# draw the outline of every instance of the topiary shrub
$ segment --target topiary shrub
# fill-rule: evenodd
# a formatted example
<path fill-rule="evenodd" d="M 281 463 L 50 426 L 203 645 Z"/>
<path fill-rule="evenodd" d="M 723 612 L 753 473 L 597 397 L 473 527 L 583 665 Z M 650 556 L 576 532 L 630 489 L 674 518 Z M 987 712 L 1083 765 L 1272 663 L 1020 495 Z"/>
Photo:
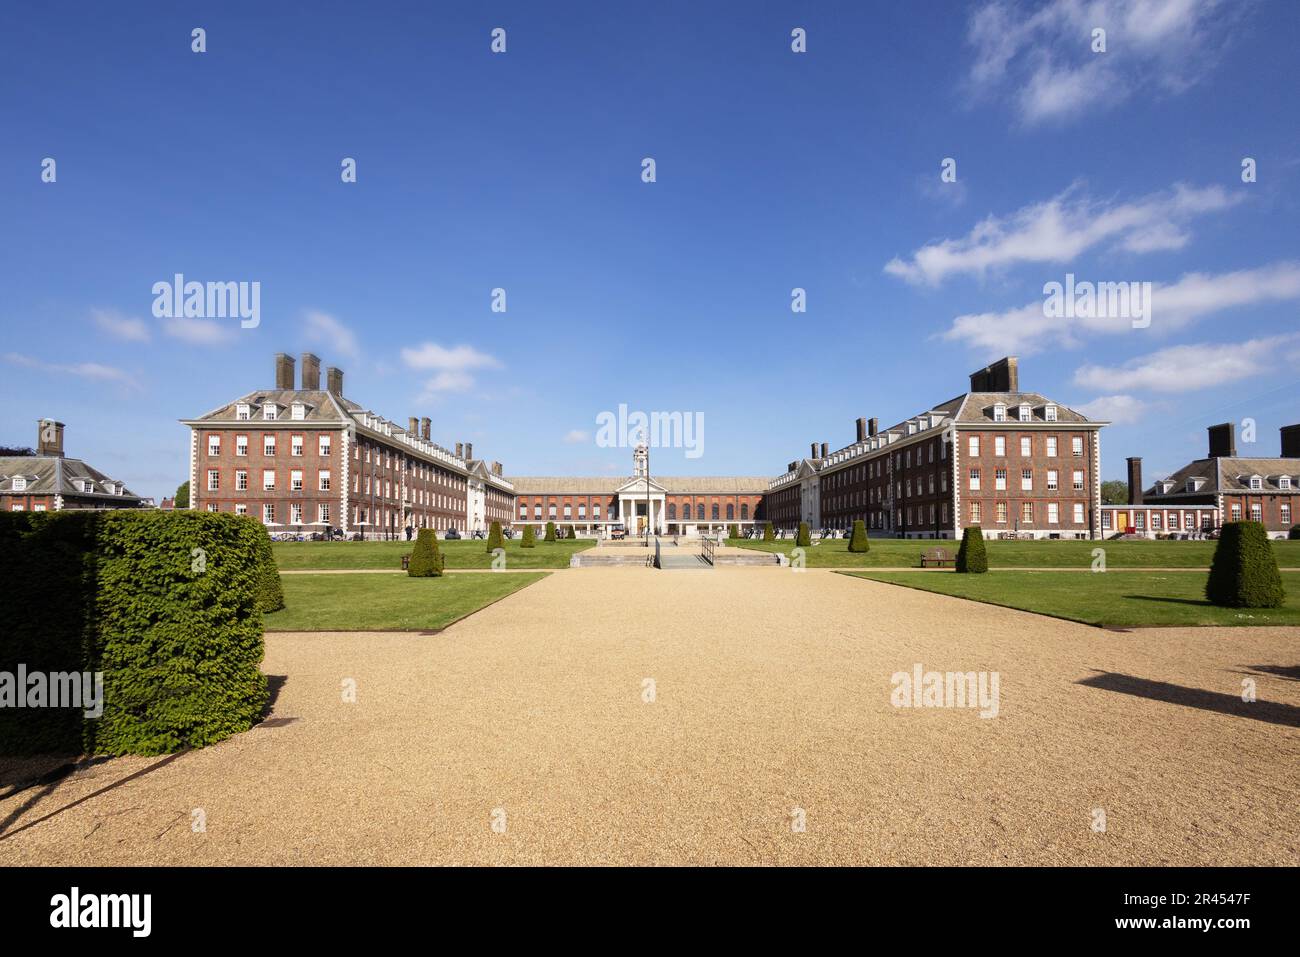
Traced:
<path fill-rule="evenodd" d="M 1222 526 L 1205 589 L 1206 599 L 1218 606 L 1244 608 L 1274 608 L 1283 605 L 1285 595 L 1276 560 L 1264 524 L 1252 521 L 1227 522 Z"/>
<path fill-rule="evenodd" d="M 800 522 L 796 538 L 796 545 L 802 547 L 807 547 L 811 545 L 811 537 L 809 523 L 805 522 Z"/>
<path fill-rule="evenodd" d="M 437 543 L 436 532 L 432 529 L 423 528 L 418 531 L 408 565 L 408 577 L 438 577 L 443 574 L 444 560 Z"/>
<path fill-rule="evenodd" d="M 269 534 L 263 529 L 262 542 L 259 548 L 259 571 L 256 597 L 258 610 L 264 613 L 274 612 L 284 608 L 285 604 L 281 579 L 275 559 Z"/>
<path fill-rule="evenodd" d="M 772 523 L 769 521 L 764 524 L 763 541 L 768 542 L 775 541 L 775 532 Z"/>
<path fill-rule="evenodd" d="M 544 541 L 549 542 L 555 542 L 557 539 L 556 524 L 552 521 L 548 521 L 545 528 L 545 532 Z"/>
<path fill-rule="evenodd" d="M 568 525 L 565 529 L 565 538 L 571 540 L 577 538 L 577 534 L 573 525 Z"/>
<path fill-rule="evenodd" d="M 740 539 L 740 530 L 738 524 L 731 524 L 729 531 L 729 537 L 732 539 Z"/>
<path fill-rule="evenodd" d="M 1288 540 L 1300 540 L 1300 523 L 1291 527 L 1288 533 Z"/>
<path fill-rule="evenodd" d="M 956 571 L 960 573 L 986 573 L 988 569 L 987 557 L 984 538 L 981 527 L 977 525 L 965 527 L 962 541 L 957 554 L 955 563 Z"/>
<path fill-rule="evenodd" d="M 531 548 L 535 547 L 536 541 L 535 529 L 533 525 L 525 525 L 524 528 L 520 545 L 521 548 Z"/>
<path fill-rule="evenodd" d="M 848 545 L 848 551 L 852 553 L 864 553 L 869 551 L 869 538 L 866 531 L 864 520 L 855 520 L 852 527 L 851 536 Z"/>
<path fill-rule="evenodd" d="M 486 551 L 490 554 L 494 549 L 503 547 L 503 535 L 501 526 L 499 521 L 493 521 L 490 526 L 487 542 Z"/>

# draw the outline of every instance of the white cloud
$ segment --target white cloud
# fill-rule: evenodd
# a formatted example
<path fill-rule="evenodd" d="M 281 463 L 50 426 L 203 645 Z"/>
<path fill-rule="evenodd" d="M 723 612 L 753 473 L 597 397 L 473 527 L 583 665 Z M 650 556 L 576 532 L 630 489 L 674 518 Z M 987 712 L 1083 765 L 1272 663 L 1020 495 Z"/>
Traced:
<path fill-rule="evenodd" d="M 575 429 L 570 431 L 564 436 L 563 441 L 567 444 L 579 444 L 584 443 L 590 440 L 590 433 L 583 430 Z"/>
<path fill-rule="evenodd" d="M 169 336 L 192 345 L 218 345 L 231 342 L 234 337 L 234 327 L 219 320 L 180 317 L 162 319 L 161 323 L 164 333 Z"/>
<path fill-rule="evenodd" d="M 1232 27 L 1245 6 L 1213 0 L 1051 0 L 1033 10 L 1019 0 L 988 0 L 970 17 L 967 39 L 974 52 L 969 84 L 977 98 L 1013 100 L 1023 123 L 1030 125 L 1047 121 L 1083 119 L 1115 106 L 1139 91 L 1178 95 L 1213 70 L 1221 48 L 1232 38 Z M 1106 30 L 1106 51 L 1099 53 L 1092 50 L 1094 27 Z"/>
<path fill-rule="evenodd" d="M 125 316 L 115 310 L 91 309 L 91 319 L 102 330 L 114 338 L 128 342 L 148 342 L 151 337 L 145 320 Z"/>
<path fill-rule="evenodd" d="M 1188 273 L 1172 284 L 1153 284 L 1150 331 L 1165 333 L 1180 329 L 1210 314 L 1237 307 L 1300 299 L 1300 261 L 1274 263 L 1263 267 L 1220 274 Z M 1042 299 L 1009 310 L 957 316 L 940 338 L 963 342 L 986 353 L 1030 355 L 1055 346 L 1074 347 L 1081 345 L 1081 332 L 1122 333 L 1133 331 L 1129 320 L 1105 318 L 1046 318 Z"/>
<path fill-rule="evenodd" d="M 1239 343 L 1210 343 L 1174 346 L 1112 367 L 1086 365 L 1075 371 L 1075 384 L 1100 390 L 1148 391 L 1168 393 L 1190 392 L 1265 374 L 1273 369 L 1279 349 L 1300 339 L 1300 333 L 1249 340 Z"/>
<path fill-rule="evenodd" d="M 1027 263 L 1064 263 L 1103 243 L 1112 243 L 1130 252 L 1140 253 L 1181 248 L 1190 239 L 1184 224 L 1192 217 L 1227 208 L 1240 200 L 1216 185 L 1199 189 L 1182 185 L 1126 203 L 1103 202 L 1082 197 L 1077 183 L 1047 201 L 1026 206 L 1006 217 L 990 216 L 975 225 L 965 237 L 931 242 L 914 251 L 909 259 L 892 258 L 883 270 L 910 282 L 934 285 L 955 274 L 984 275 L 987 271 Z"/>
<path fill-rule="evenodd" d="M 359 355 L 359 345 L 355 334 L 337 318 L 329 314 L 315 310 L 307 310 L 303 317 L 303 335 L 308 344 L 321 347 L 327 354 L 355 360 Z"/>
<path fill-rule="evenodd" d="M 426 390 L 430 392 L 462 392 L 467 391 L 474 386 L 474 378 L 467 373 L 451 371 L 443 371 L 426 381 Z"/>
<path fill-rule="evenodd" d="M 89 362 L 69 364 L 50 363 L 25 355 L 11 352 L 5 354 L 4 358 L 9 363 L 43 372 L 73 376 L 91 381 L 113 383 L 130 390 L 137 390 L 141 387 L 132 376 L 121 369 L 97 363 Z"/>
<path fill-rule="evenodd" d="M 1121 394 L 1102 396 L 1081 405 L 1074 405 L 1073 408 L 1093 420 L 1108 421 L 1116 425 L 1130 424 L 1143 420 L 1150 407 L 1148 403 L 1129 395 Z"/>
<path fill-rule="evenodd" d="M 439 393 L 468 391 L 476 384 L 470 370 L 502 368 L 501 362 L 494 357 L 465 344 L 448 348 L 432 342 L 426 342 L 414 347 L 402 347 L 401 354 L 403 361 L 408 367 L 419 370 L 433 370 L 436 374 L 426 382 L 420 399 L 427 400 Z"/>

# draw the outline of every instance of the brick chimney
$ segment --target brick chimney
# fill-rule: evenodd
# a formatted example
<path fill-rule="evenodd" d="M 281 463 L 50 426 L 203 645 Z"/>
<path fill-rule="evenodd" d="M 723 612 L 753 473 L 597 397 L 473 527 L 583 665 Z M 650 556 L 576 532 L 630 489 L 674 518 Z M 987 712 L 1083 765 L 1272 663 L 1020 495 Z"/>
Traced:
<path fill-rule="evenodd" d="M 878 433 L 879 425 L 879 421 L 877 417 L 873 417 L 868 420 L 868 437 L 875 437 Z"/>
<path fill-rule="evenodd" d="M 1300 423 L 1281 427 L 1280 431 L 1281 441 L 1281 457 L 1288 458 L 1300 458 Z"/>
<path fill-rule="evenodd" d="M 1208 455 L 1212 458 L 1236 456 L 1235 439 L 1235 428 L 1233 423 L 1224 423 L 1207 428 L 1208 438 Z"/>
<path fill-rule="evenodd" d="M 970 392 L 1018 392 L 1018 357 L 1007 356 L 970 375 Z"/>
<path fill-rule="evenodd" d="M 311 353 L 302 353 L 301 358 L 301 388 L 305 390 L 318 391 L 320 387 L 320 358 Z"/>
<path fill-rule="evenodd" d="M 52 456 L 61 458 L 64 456 L 63 441 L 64 423 L 48 419 L 38 420 L 38 430 L 37 453 L 43 456 Z"/>
<path fill-rule="evenodd" d="M 464 447 L 465 451 L 464 458 L 468 460 L 473 458 L 473 450 L 472 443 L 465 443 Z"/>
<path fill-rule="evenodd" d="M 1127 461 L 1128 471 L 1128 504 L 1133 505 L 1140 505 L 1144 504 L 1142 476 L 1142 459 L 1138 457 L 1128 457 Z"/>
<path fill-rule="evenodd" d="M 343 397 L 343 371 L 335 367 L 329 367 L 326 371 L 328 392 L 338 398 Z"/>
<path fill-rule="evenodd" d="M 421 438 L 426 442 L 431 441 L 431 421 L 429 417 L 423 417 L 421 420 Z"/>
<path fill-rule="evenodd" d="M 457 442 L 455 447 L 455 451 L 456 457 L 460 458 L 464 458 L 464 444 L 461 442 Z"/>
<path fill-rule="evenodd" d="M 503 465 L 498 461 L 493 461 L 491 465 L 491 473 L 500 477 L 503 473 Z"/>
<path fill-rule="evenodd" d="M 295 361 L 293 357 L 283 353 L 275 355 L 275 389 L 289 392 L 295 388 L 294 379 Z"/>
<path fill-rule="evenodd" d="M 818 443 L 812 442 L 810 445 L 810 458 L 815 459 L 818 457 Z"/>
<path fill-rule="evenodd" d="M 820 448 L 820 456 L 824 459 L 828 457 L 828 443 L 822 442 Z"/>
<path fill-rule="evenodd" d="M 867 418 L 861 417 L 856 420 L 856 442 L 860 443 L 866 440 L 867 436 Z"/>
<path fill-rule="evenodd" d="M 418 438 L 419 434 L 419 422 L 418 417 L 410 416 L 408 419 L 407 433 L 413 438 Z"/>

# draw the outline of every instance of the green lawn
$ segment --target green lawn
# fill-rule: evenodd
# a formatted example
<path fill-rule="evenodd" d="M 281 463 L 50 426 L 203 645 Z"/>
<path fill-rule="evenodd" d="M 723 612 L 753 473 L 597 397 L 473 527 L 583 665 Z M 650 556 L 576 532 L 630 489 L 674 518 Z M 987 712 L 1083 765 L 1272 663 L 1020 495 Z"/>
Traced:
<path fill-rule="evenodd" d="M 401 570 L 401 556 L 411 552 L 414 542 L 368 541 L 364 542 L 277 542 L 272 545 L 278 568 L 282 571 L 289 570 L 387 569 Z M 539 568 L 567 568 L 572 554 L 595 546 L 595 539 L 566 540 L 549 543 L 539 540 L 534 548 L 522 549 L 518 538 L 505 542 L 507 570 Z M 492 556 L 488 553 L 485 540 L 462 540 L 446 542 L 439 540 L 439 547 L 446 557 L 446 568 L 491 568 Z"/>
<path fill-rule="evenodd" d="M 1061 540 L 1015 541 L 987 540 L 986 545 L 990 568 L 1091 567 L 1093 548 L 1105 548 L 1108 569 L 1143 567 L 1209 567 L 1216 541 L 1091 541 Z M 940 546 L 955 554 L 960 543 L 956 541 L 936 541 L 871 538 L 868 553 L 848 553 L 846 539 L 832 539 L 805 549 L 807 567 L 918 567 L 923 549 Z M 1279 540 L 1271 542 L 1280 567 L 1300 568 L 1300 541 Z M 793 539 L 767 543 L 758 540 L 732 539 L 729 544 L 752 549 L 789 554 L 795 546 Z"/>
<path fill-rule="evenodd" d="M 1210 605 L 1202 596 L 1207 574 L 1196 572 L 1171 572 L 1109 571 L 1105 573 L 1007 570 L 978 574 L 958 574 L 954 572 L 841 572 L 847 576 L 864 578 L 1098 625 L 1123 626 L 1210 625 L 1300 625 L 1300 572 L 1282 572 L 1287 597 L 1286 605 L 1277 609 L 1229 609 Z"/>
<path fill-rule="evenodd" d="M 411 578 L 405 575 L 343 574 L 282 576 L 286 609 L 265 615 L 266 631 L 346 631 L 433 630 L 442 628 L 546 576 L 542 572 L 525 573 L 483 573 L 453 574 L 435 578 Z"/>

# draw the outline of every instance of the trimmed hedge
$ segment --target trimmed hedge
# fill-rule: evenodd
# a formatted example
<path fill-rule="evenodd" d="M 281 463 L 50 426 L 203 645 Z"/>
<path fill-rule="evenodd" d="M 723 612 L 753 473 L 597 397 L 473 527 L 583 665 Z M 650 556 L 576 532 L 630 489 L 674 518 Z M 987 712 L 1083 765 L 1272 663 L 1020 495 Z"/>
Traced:
<path fill-rule="evenodd" d="M 504 547 L 502 529 L 499 521 L 493 521 L 490 526 L 487 542 L 486 551 L 490 554 L 494 549 Z"/>
<path fill-rule="evenodd" d="M 264 534 L 259 551 L 259 572 L 256 598 L 258 610 L 265 614 L 283 609 L 285 605 L 281 579 L 275 559 L 269 534 Z"/>
<path fill-rule="evenodd" d="M 1224 523 L 1222 527 L 1204 592 L 1208 601 L 1217 606 L 1247 608 L 1274 608 L 1283 605 L 1285 595 L 1275 557 L 1263 523 L 1250 521 Z"/>
<path fill-rule="evenodd" d="M 1300 523 L 1291 527 L 1288 533 L 1288 540 L 1300 540 Z"/>
<path fill-rule="evenodd" d="M 577 539 L 577 534 L 573 525 L 567 525 L 565 528 L 564 537 L 567 539 Z"/>
<path fill-rule="evenodd" d="M 869 551 L 869 538 L 866 531 L 864 520 L 855 520 L 852 527 L 851 536 L 848 545 L 848 551 L 852 553 L 864 553 Z"/>
<path fill-rule="evenodd" d="M 520 545 L 521 548 L 535 548 L 536 540 L 535 530 L 533 525 L 525 525 Z"/>
<path fill-rule="evenodd" d="M 768 542 L 775 541 L 775 532 L 772 523 L 769 521 L 764 524 L 763 541 Z"/>
<path fill-rule="evenodd" d="M 0 514 L 0 556 L 7 571 L 0 615 L 0 671 L 14 673 L 20 663 L 30 672 L 103 672 L 103 714 L 86 719 L 81 708 L 0 709 L 0 752 L 15 754 L 160 754 L 215 743 L 250 728 L 262 716 L 268 696 L 266 677 L 259 671 L 264 652 L 262 615 L 258 608 L 259 584 L 264 574 L 263 547 L 270 542 L 263 525 L 248 517 L 186 510 L 171 512 L 119 510 Z"/>
<path fill-rule="evenodd" d="M 809 522 L 800 522 L 798 528 L 796 539 L 796 546 L 807 547 L 811 545 L 811 536 Z"/>
<path fill-rule="evenodd" d="M 956 571 L 960 573 L 986 573 L 988 569 L 987 555 L 982 528 L 977 525 L 965 527 L 962 541 L 957 554 L 955 564 Z"/>
<path fill-rule="evenodd" d="M 545 528 L 545 535 L 544 540 L 547 542 L 555 542 L 557 539 L 556 524 L 552 521 L 548 521 Z"/>
<path fill-rule="evenodd" d="M 444 558 L 439 548 L 435 531 L 428 528 L 422 528 L 418 532 L 408 564 L 408 577 L 439 577 L 444 573 Z"/>
<path fill-rule="evenodd" d="M 733 539 L 740 539 L 740 530 L 738 524 L 731 524 L 729 531 L 729 537 Z"/>

